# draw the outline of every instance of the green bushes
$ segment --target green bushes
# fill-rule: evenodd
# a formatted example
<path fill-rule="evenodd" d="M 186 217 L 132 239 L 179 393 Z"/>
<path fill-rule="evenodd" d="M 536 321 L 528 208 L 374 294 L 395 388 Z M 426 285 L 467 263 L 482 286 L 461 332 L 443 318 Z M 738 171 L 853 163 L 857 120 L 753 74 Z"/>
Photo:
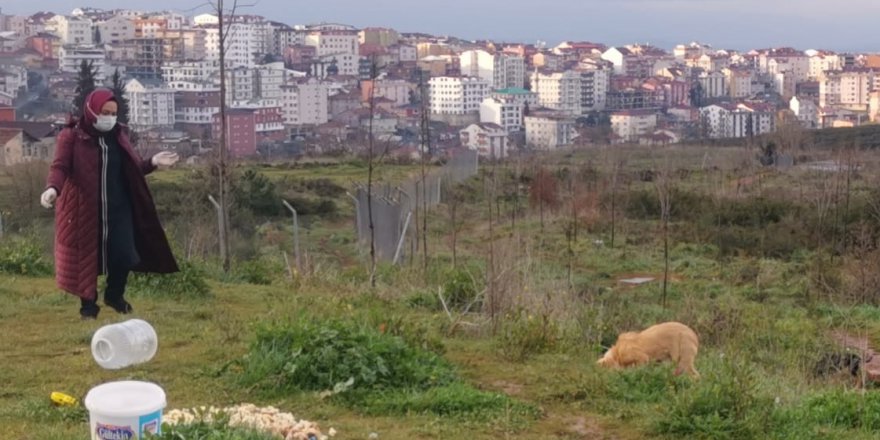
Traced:
<path fill-rule="evenodd" d="M 656 432 L 680 438 L 732 439 L 759 438 L 763 433 L 760 428 L 765 425 L 765 419 L 772 409 L 772 401 L 758 394 L 759 389 L 754 372 L 747 363 L 726 360 L 722 362 L 720 368 L 713 370 L 694 386 L 687 390 L 676 395 L 664 414 L 655 424 Z"/>
<path fill-rule="evenodd" d="M 470 310 L 475 311 L 480 309 L 481 301 L 477 296 L 479 287 L 475 277 L 466 269 L 462 268 L 450 270 L 445 276 L 442 290 L 447 306 L 453 309 L 463 310 L 470 306 Z"/>
<path fill-rule="evenodd" d="M 502 355 L 509 360 L 518 361 L 523 361 L 535 355 L 549 351 L 555 347 L 559 337 L 559 331 L 558 324 L 547 314 L 533 315 L 524 310 L 508 314 L 503 321 L 498 343 Z"/>
<path fill-rule="evenodd" d="M 172 274 L 154 274 L 132 273 L 129 279 L 128 287 L 132 291 L 143 295 L 172 297 L 180 299 L 187 298 L 203 298 L 210 295 L 210 289 L 205 280 L 204 271 L 193 263 L 187 260 L 179 260 L 178 263 L 180 271 Z"/>
<path fill-rule="evenodd" d="M 243 385 L 255 387 L 273 395 L 292 392 L 316 391 L 367 414 L 391 414 L 428 413 L 447 416 L 478 417 L 492 417 L 511 412 L 520 417 L 534 417 L 538 411 L 531 406 L 515 402 L 506 396 L 477 390 L 462 381 L 449 363 L 437 354 L 408 344 L 402 337 L 394 336 L 384 327 L 380 330 L 345 321 L 315 322 L 300 320 L 283 325 L 266 326 L 259 328 L 247 356 L 238 363 L 240 370 L 236 379 Z"/>
<path fill-rule="evenodd" d="M 873 431 L 880 430 L 880 395 L 874 392 L 863 393 L 847 392 L 840 390 L 836 390 L 808 398 L 801 406 L 789 411 L 787 415 L 789 422 L 804 421 L 809 421 L 813 424 L 822 426 Z"/>
<path fill-rule="evenodd" d="M 0 244 L 0 272 L 13 275 L 44 276 L 49 275 L 53 272 L 51 263 L 45 258 L 41 249 L 34 237 L 16 236 L 16 237 L 4 239 Z"/>
<path fill-rule="evenodd" d="M 338 321 L 319 323 L 301 321 L 283 326 L 267 326 L 257 330 L 256 339 L 242 364 L 244 370 L 241 378 L 244 383 L 275 391 L 320 391 L 338 388 L 349 382 L 344 388 L 354 390 L 409 389 L 422 390 L 451 383 L 456 377 L 450 365 L 437 355 L 410 347 L 401 338 L 382 333 L 376 330 Z"/>

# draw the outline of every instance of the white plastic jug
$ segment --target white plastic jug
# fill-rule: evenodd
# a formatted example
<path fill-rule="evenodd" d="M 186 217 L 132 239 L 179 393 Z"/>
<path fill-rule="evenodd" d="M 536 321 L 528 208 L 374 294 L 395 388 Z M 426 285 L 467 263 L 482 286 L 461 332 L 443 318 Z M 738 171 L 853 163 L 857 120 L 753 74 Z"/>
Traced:
<path fill-rule="evenodd" d="M 133 319 L 120 323 L 103 326 L 94 333 L 91 343 L 91 348 L 94 359 L 102 367 L 106 369 L 118 369 L 150 360 L 156 353 L 158 344 L 156 332 L 150 324 L 140 319 Z"/>
<path fill-rule="evenodd" d="M 121 381 L 106 383 L 92 388 L 85 397 L 84 403 L 90 414 L 90 428 L 92 440 L 143 440 L 147 434 L 161 434 L 162 412 L 166 405 L 166 396 L 161 387 L 152 383 L 136 381 Z"/>

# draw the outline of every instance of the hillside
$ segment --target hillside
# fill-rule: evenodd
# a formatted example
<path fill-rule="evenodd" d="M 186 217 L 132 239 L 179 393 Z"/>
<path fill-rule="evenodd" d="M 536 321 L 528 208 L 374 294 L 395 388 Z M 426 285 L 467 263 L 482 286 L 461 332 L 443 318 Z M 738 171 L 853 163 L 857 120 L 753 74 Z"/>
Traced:
<path fill-rule="evenodd" d="M 421 252 L 406 255 L 400 267 L 379 263 L 374 287 L 370 287 L 368 251 L 356 246 L 352 205 L 345 192 L 364 172 L 357 162 L 328 167 L 242 167 L 238 203 L 233 214 L 235 262 L 229 275 L 218 270 L 211 212 L 204 200 L 209 178 L 200 169 L 159 173 L 152 181 L 157 204 L 180 259 L 188 261 L 183 277 L 133 279 L 130 296 L 136 315 L 154 324 L 160 339 L 159 352 L 151 362 L 116 372 L 99 370 L 87 347 L 93 330 L 121 318 L 105 307 L 97 322 L 80 322 L 75 299 L 56 291 L 49 273 L 46 216 L 15 234 L 7 234 L 0 245 L 0 295 L 7 305 L 0 312 L 0 348 L 5 366 L 0 373 L 0 429 L 14 439 L 87 439 L 82 411 L 51 407 L 48 393 L 61 390 L 80 397 L 96 384 L 126 378 L 156 381 L 167 391 L 170 408 L 250 402 L 274 406 L 338 431 L 337 438 L 442 438 L 579 439 L 696 438 L 763 439 L 876 438 L 880 399 L 855 388 L 847 373 L 816 375 L 824 355 L 843 351 L 832 338 L 833 331 L 861 335 L 880 347 L 880 281 L 872 271 L 880 257 L 875 245 L 880 227 L 877 154 L 864 151 L 850 161 L 862 165 L 859 172 L 831 173 L 798 167 L 783 171 L 758 168 L 751 153 L 740 149 L 693 147 L 663 150 L 589 150 L 482 165 L 480 175 L 446 192 L 444 202 L 429 213 L 427 259 Z M 672 366 L 660 364 L 618 372 L 598 369 L 595 361 L 619 333 L 670 320 L 686 323 L 700 335 L 699 382 L 672 375 Z M 272 200 L 290 199 L 302 212 L 303 271 L 291 274 L 285 267 L 283 250 L 292 255 L 290 221 Z M 413 175 L 418 167 L 382 164 L 380 176 L 391 183 Z M 668 285 L 664 294 L 664 238 L 661 217 L 668 206 Z M 808 152 L 810 161 L 835 160 L 828 152 Z M 635 277 L 653 278 L 642 285 L 622 282 Z"/>

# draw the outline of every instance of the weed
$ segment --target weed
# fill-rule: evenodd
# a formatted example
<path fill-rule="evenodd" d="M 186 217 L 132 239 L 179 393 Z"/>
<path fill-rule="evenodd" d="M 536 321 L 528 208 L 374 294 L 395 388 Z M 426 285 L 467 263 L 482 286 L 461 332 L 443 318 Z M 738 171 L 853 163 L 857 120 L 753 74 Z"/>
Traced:
<path fill-rule="evenodd" d="M 537 354 L 543 353 L 553 349 L 556 345 L 559 335 L 559 329 L 557 323 L 547 314 L 533 315 L 524 310 L 519 311 L 508 314 L 503 322 L 498 342 L 502 355 L 508 359 L 521 362 Z"/>
<path fill-rule="evenodd" d="M 344 389 L 371 390 L 408 388 L 421 389 L 448 384 L 455 380 L 455 375 L 450 365 L 436 354 L 410 347 L 402 338 L 348 322 L 336 321 L 317 323 L 301 320 L 287 325 L 265 326 L 258 328 L 256 338 L 246 358 L 242 360 L 243 372 L 240 380 L 249 385 L 256 385 L 275 392 L 305 390 L 318 391 L 336 389 L 345 384 Z"/>
<path fill-rule="evenodd" d="M 41 276 L 50 275 L 52 272 L 52 265 L 44 257 L 40 247 L 34 237 L 16 236 L 5 240 L 0 245 L 0 272 L 16 275 Z"/>
<path fill-rule="evenodd" d="M 756 438 L 772 410 L 772 401 L 759 395 L 754 370 L 747 364 L 740 361 L 722 360 L 720 368 L 711 370 L 697 385 L 676 395 L 662 418 L 656 422 L 655 428 L 660 433 L 682 438 L 741 439 Z"/>
<path fill-rule="evenodd" d="M 181 299 L 186 298 L 203 298 L 209 296 L 210 290 L 204 279 L 204 274 L 202 270 L 190 261 L 183 260 L 179 262 L 179 272 L 171 274 L 150 274 L 132 273 L 128 284 L 130 291 L 149 296 L 163 296 Z"/>
<path fill-rule="evenodd" d="M 154 440 L 188 440 L 192 439 L 207 440 L 275 440 L 276 436 L 269 434 L 260 432 L 255 430 L 236 427 L 230 427 L 222 421 L 216 422 L 201 422 L 189 424 L 183 424 L 175 425 L 163 424 L 161 434 L 148 436 L 147 439 Z"/>

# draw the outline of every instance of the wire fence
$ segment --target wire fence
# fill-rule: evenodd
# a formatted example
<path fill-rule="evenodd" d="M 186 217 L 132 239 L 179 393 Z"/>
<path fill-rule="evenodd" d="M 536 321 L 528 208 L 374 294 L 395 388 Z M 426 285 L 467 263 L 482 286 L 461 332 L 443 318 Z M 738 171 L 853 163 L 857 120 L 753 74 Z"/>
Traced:
<path fill-rule="evenodd" d="M 372 206 L 373 240 L 378 260 L 399 263 L 409 253 L 414 253 L 418 247 L 415 220 L 419 211 L 425 204 L 429 210 L 443 202 L 444 183 L 459 183 L 477 174 L 478 170 L 478 156 L 476 151 L 467 150 L 459 152 L 452 156 L 440 170 L 436 169 L 426 175 L 424 179 L 420 175 L 397 186 L 385 185 L 373 189 L 371 203 L 368 202 L 366 185 L 360 184 L 356 185 L 354 198 L 355 206 L 355 217 L 354 221 L 359 246 L 363 249 L 369 250 L 371 240 L 370 219 L 370 206 Z M 405 246 L 407 238 L 411 240 L 409 246 Z"/>

